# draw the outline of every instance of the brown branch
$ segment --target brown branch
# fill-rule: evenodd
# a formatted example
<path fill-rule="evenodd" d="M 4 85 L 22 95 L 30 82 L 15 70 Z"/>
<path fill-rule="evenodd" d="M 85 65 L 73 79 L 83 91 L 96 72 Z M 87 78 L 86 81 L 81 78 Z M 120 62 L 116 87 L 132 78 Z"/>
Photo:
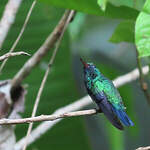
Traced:
<path fill-rule="evenodd" d="M 34 0 L 30 8 L 24 23 L 18 36 L 16 40 L 10 50 L 9 53 L 13 52 L 17 45 L 25 29 L 29 19 L 31 15 L 33 9 L 36 3 L 36 0 Z M 7 59 L 1 64 L 0 68 L 0 72 L 1 74 L 2 70 L 4 67 L 8 59 Z"/>
<path fill-rule="evenodd" d="M 54 30 L 48 37 L 44 43 L 34 55 L 28 60 L 20 70 L 15 76 L 12 80 L 12 91 L 19 85 L 20 85 L 23 80 L 27 77 L 35 65 L 37 65 L 40 61 L 47 53 L 50 49 L 54 47 L 54 45 L 57 41 L 60 36 L 63 29 L 66 21 L 70 13 L 70 10 L 67 10 L 56 27 Z"/>
<path fill-rule="evenodd" d="M 32 56 L 29 54 L 25 52 L 21 51 L 19 52 L 15 52 L 7 53 L 2 56 L 0 56 L 0 61 L 2 61 L 10 57 L 22 55 Z"/>
<path fill-rule="evenodd" d="M 59 38 L 56 44 L 56 46 L 53 53 L 51 58 L 50 59 L 48 69 L 46 71 L 40 87 L 38 92 L 36 100 L 34 106 L 32 114 L 31 118 L 32 116 L 33 118 L 36 114 L 37 109 L 40 99 L 41 95 L 47 79 L 48 75 L 51 70 L 51 67 L 53 63 L 56 56 L 56 54 L 60 45 L 62 38 L 66 29 L 68 24 L 69 24 L 71 19 L 74 15 L 74 11 L 72 10 L 69 15 L 67 20 L 66 21 L 66 22 Z M 34 122 L 30 123 L 27 133 L 26 137 L 26 141 L 24 145 L 23 150 L 26 150 L 27 145 L 28 141 L 28 138 L 31 132 L 33 124 L 33 123 Z"/>
<path fill-rule="evenodd" d="M 136 54 L 137 64 L 140 76 L 139 75 L 139 80 L 141 88 L 141 89 L 143 92 L 146 98 L 149 105 L 150 105 L 150 95 L 148 91 L 148 86 L 144 79 L 144 75 L 142 69 L 141 61 L 139 57 L 139 55 L 137 49 L 136 50 Z"/>
<path fill-rule="evenodd" d="M 0 121 L 0 125 L 21 124 L 34 122 L 49 121 L 53 121 L 57 119 L 69 117 L 81 116 L 88 115 L 93 115 L 99 112 L 95 109 L 91 109 L 89 110 L 85 110 L 73 112 L 64 113 L 60 114 L 48 115 L 43 115 L 35 117 L 28 118 L 18 119 L 1 119 Z"/>

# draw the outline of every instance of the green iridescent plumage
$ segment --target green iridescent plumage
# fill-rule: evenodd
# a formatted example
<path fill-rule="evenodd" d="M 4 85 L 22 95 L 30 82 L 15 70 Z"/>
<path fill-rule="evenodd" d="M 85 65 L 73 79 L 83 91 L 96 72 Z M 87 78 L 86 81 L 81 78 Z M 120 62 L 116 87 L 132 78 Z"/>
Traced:
<path fill-rule="evenodd" d="M 123 104 L 122 99 L 118 91 L 113 84 L 112 81 L 102 75 L 98 69 L 92 64 L 90 63 L 86 63 L 81 59 L 82 62 L 84 66 L 84 80 L 86 88 L 88 93 L 102 111 L 106 116 L 112 123 L 117 128 L 122 130 L 123 128 L 122 123 L 121 125 L 120 121 L 126 126 L 133 126 L 133 123 L 129 118 L 125 112 L 125 108 Z"/>

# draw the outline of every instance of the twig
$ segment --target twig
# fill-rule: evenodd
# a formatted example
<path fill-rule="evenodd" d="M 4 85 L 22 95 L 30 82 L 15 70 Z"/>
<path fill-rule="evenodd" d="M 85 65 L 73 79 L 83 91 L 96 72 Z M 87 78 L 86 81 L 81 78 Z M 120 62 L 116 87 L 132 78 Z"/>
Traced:
<path fill-rule="evenodd" d="M 33 118 L 36 114 L 37 109 L 40 99 L 41 95 L 47 79 L 48 75 L 51 70 L 50 70 L 56 56 L 56 54 L 60 45 L 61 41 L 67 26 L 69 23 L 71 19 L 74 15 L 74 11 L 71 11 L 68 17 L 68 19 L 67 19 L 63 29 L 59 38 L 58 39 L 57 44 L 56 42 L 56 46 L 53 53 L 51 58 L 50 59 L 48 69 L 46 71 L 40 87 L 38 92 L 36 100 L 34 106 L 32 114 L 32 116 Z M 33 123 L 30 123 L 27 133 L 26 137 L 26 141 L 24 145 L 23 150 L 26 150 L 27 145 L 28 141 L 28 138 L 30 134 L 32 129 Z"/>
<path fill-rule="evenodd" d="M 24 23 L 18 36 L 16 40 L 11 48 L 9 52 L 11 52 L 9 53 L 13 52 L 16 47 L 16 46 L 18 43 L 25 29 L 29 19 L 31 15 L 33 9 L 36 3 L 36 0 L 34 0 L 30 8 Z M 7 59 L 1 64 L 0 68 L 0 72 L 1 74 L 2 70 L 4 67 L 8 59 Z"/>
<path fill-rule="evenodd" d="M 32 56 L 29 54 L 25 52 L 21 51 L 19 52 L 15 52 L 7 53 L 2 56 L 0 56 L 0 61 L 2 61 L 10 57 L 22 55 Z"/>
<path fill-rule="evenodd" d="M 22 0 L 9 0 L 7 4 L 6 5 L 2 18 L 0 22 L 0 48 L 1 48 L 4 41 L 11 26 L 14 22 L 16 14 L 20 5 L 21 5 Z"/>
<path fill-rule="evenodd" d="M 0 125 L 20 124 L 29 123 L 36 122 L 47 121 L 51 121 L 61 118 L 72 117 L 77 116 L 92 115 L 97 113 L 99 112 L 95 109 L 89 109 L 91 110 L 86 110 L 71 112 L 59 114 L 47 115 L 43 115 L 29 118 L 17 119 L 1 119 L 0 121 Z"/>
<path fill-rule="evenodd" d="M 31 144 L 32 143 L 54 126 L 55 124 L 62 120 L 62 118 L 55 120 L 51 122 L 44 122 L 42 123 L 32 131 L 29 137 L 29 143 L 27 144 Z M 79 110 L 84 107 L 88 105 L 92 102 L 89 96 L 86 96 L 82 98 L 73 103 L 61 108 L 60 108 L 53 113 L 53 115 L 58 114 L 60 114 L 73 111 Z M 136 80 L 139 76 L 139 74 L 138 69 L 134 69 L 134 70 L 130 72 L 115 79 L 113 82 L 117 88 L 132 81 Z M 15 145 L 15 150 L 20 150 L 23 146 L 25 142 L 25 138 L 20 139 Z M 143 68 L 143 73 L 146 74 L 148 73 L 150 67 L 146 66 L 144 67 Z"/>
<path fill-rule="evenodd" d="M 150 150 L 150 146 L 146 146 L 148 147 L 140 147 L 135 150 Z"/>
<path fill-rule="evenodd" d="M 146 146 L 148 147 L 140 147 L 135 150 L 150 150 L 150 146 Z"/>
<path fill-rule="evenodd" d="M 70 14 L 70 10 L 66 11 L 64 15 L 61 19 L 57 26 L 56 26 L 54 30 L 48 37 L 44 43 L 34 55 L 28 60 L 20 70 L 15 76 L 12 80 L 12 91 L 19 85 L 20 85 L 23 80 L 24 80 L 26 76 L 27 77 L 31 71 L 33 67 L 35 67 L 46 54 L 50 49 L 54 47 L 54 45 L 60 36 L 63 28 L 64 28 L 64 26 L 69 14 Z"/>
<path fill-rule="evenodd" d="M 145 96 L 147 100 L 147 101 L 149 104 L 150 106 L 150 95 L 148 91 L 148 86 L 144 79 L 144 74 L 143 74 L 141 62 L 139 56 L 137 49 L 136 50 L 136 54 L 137 64 L 140 76 L 139 75 L 139 80 L 141 88 L 142 89 Z"/>

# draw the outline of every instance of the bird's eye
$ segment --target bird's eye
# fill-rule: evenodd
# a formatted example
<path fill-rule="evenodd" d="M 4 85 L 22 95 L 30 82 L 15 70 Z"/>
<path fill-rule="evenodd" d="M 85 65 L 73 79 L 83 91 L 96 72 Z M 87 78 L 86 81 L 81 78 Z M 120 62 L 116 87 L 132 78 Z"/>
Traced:
<path fill-rule="evenodd" d="M 92 72 L 91 76 L 93 79 L 96 78 L 97 75 L 93 73 Z"/>

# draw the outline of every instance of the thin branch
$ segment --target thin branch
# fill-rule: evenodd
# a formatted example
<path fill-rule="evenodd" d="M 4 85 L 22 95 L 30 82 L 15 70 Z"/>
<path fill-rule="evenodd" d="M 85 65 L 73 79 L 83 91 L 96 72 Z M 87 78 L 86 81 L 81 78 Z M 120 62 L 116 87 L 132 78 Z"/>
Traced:
<path fill-rule="evenodd" d="M 51 70 L 51 67 L 53 63 L 56 56 L 56 54 L 60 45 L 62 38 L 66 29 L 68 24 L 69 24 L 71 19 L 74 15 L 74 11 L 72 10 L 69 15 L 67 20 L 66 21 L 66 22 L 59 38 L 58 39 L 57 44 L 56 42 L 56 46 L 53 53 L 51 58 L 50 59 L 48 69 L 46 71 L 40 87 L 38 92 L 36 100 L 34 106 L 32 114 L 32 116 L 33 118 L 36 114 L 37 109 L 40 99 L 41 95 L 47 79 L 48 75 Z M 27 133 L 26 137 L 26 141 L 24 145 L 23 150 L 26 150 L 27 145 L 28 141 L 28 138 L 30 134 L 32 129 L 33 123 L 30 123 Z"/>
<path fill-rule="evenodd" d="M 144 79 L 144 75 L 142 69 L 141 61 L 139 57 L 139 55 L 137 49 L 136 50 L 136 54 L 137 64 L 140 76 L 139 75 L 139 80 L 141 88 L 142 89 L 145 96 L 147 100 L 147 101 L 149 104 L 150 106 L 150 95 L 148 91 L 148 86 Z"/>
<path fill-rule="evenodd" d="M 37 140 L 39 138 L 50 129 L 57 123 L 61 121 L 63 119 L 61 118 L 50 122 L 44 122 L 42 123 L 32 131 L 29 137 L 29 143 L 27 144 L 30 144 Z M 61 114 L 73 111 L 79 110 L 88 105 L 92 102 L 89 96 L 86 96 L 78 100 L 73 103 L 61 108 L 57 109 L 52 115 L 59 114 Z M 134 69 L 134 70 L 130 72 L 115 79 L 113 82 L 117 88 L 125 84 L 130 83 L 130 82 L 135 80 L 139 77 L 139 73 L 138 69 Z M 25 138 L 20 139 L 15 145 L 15 150 L 20 150 L 23 146 L 25 142 Z M 150 67 L 146 66 L 144 67 L 143 68 L 143 73 L 146 74 L 149 72 L 149 68 Z"/>
<path fill-rule="evenodd" d="M 150 146 L 146 146 L 148 147 L 140 147 L 135 150 L 150 150 Z"/>
<path fill-rule="evenodd" d="M 29 123 L 36 122 L 47 121 L 51 121 L 62 118 L 71 117 L 80 116 L 89 115 L 93 115 L 99 112 L 95 109 L 89 109 L 91 110 L 86 110 L 71 112 L 59 114 L 47 115 L 42 115 L 34 117 L 29 118 L 17 119 L 1 119 L 0 121 L 0 125 L 20 124 Z"/>
<path fill-rule="evenodd" d="M 22 55 L 32 56 L 29 54 L 25 52 L 21 51 L 19 52 L 15 52 L 7 53 L 2 56 L 0 56 L 0 61 L 2 61 L 10 57 Z"/>
<path fill-rule="evenodd" d="M 23 80 L 27 77 L 32 70 L 35 65 L 37 65 L 40 61 L 47 53 L 48 51 L 54 47 L 54 45 L 57 41 L 61 34 L 62 30 L 64 27 L 66 21 L 70 12 L 71 11 L 67 10 L 64 15 L 61 19 L 57 26 L 56 26 L 54 30 L 48 37 L 44 43 L 34 55 L 28 60 L 20 70 L 15 76 L 12 80 L 12 91 L 19 85 L 20 85 Z"/>
<path fill-rule="evenodd" d="M 24 23 L 18 36 L 16 40 L 11 48 L 9 52 L 11 52 L 9 53 L 13 52 L 16 47 L 16 46 L 18 43 L 25 29 L 29 19 L 31 15 L 33 9 L 36 3 L 36 0 L 34 0 L 31 6 L 27 15 Z M 4 67 L 8 59 L 7 59 L 1 64 L 0 68 L 0 72 L 1 74 L 2 70 Z"/>
<path fill-rule="evenodd" d="M 21 5 L 22 0 L 9 0 L 7 4 L 6 5 L 2 18 L 0 22 L 0 48 L 1 48 L 4 41 L 11 26 L 14 22 L 15 20 L 16 14 L 20 5 Z"/>

